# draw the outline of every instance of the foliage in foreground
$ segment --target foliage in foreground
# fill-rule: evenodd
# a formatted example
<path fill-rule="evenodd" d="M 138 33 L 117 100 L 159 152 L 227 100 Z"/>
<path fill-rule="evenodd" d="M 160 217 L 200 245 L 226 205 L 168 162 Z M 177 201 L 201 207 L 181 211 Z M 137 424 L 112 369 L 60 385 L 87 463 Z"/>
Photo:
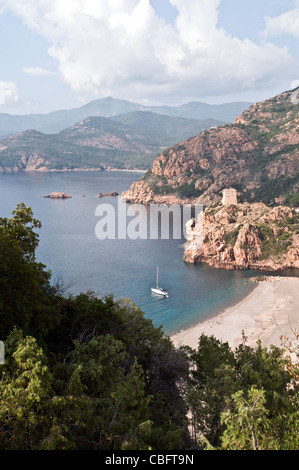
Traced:
<path fill-rule="evenodd" d="M 211 337 L 202 335 L 199 341 L 198 349 L 190 353 L 192 359 L 191 380 L 188 385 L 188 401 L 192 416 L 192 424 L 194 437 L 205 448 L 236 450 L 290 450 L 299 448 L 299 391 L 298 387 L 299 375 L 298 365 L 291 364 L 290 358 L 286 358 L 283 349 L 272 346 L 269 351 L 258 343 L 256 348 L 246 347 L 246 337 L 240 346 L 233 351 L 228 344 Z"/>
<path fill-rule="evenodd" d="M 282 349 L 272 347 L 269 351 L 259 344 L 254 348 L 246 347 L 246 341 L 233 351 L 228 344 L 203 335 L 196 350 L 185 348 L 176 349 L 160 328 L 154 328 L 151 321 L 145 318 L 142 312 L 128 300 L 116 301 L 111 297 L 100 299 L 89 293 L 65 297 L 58 287 L 50 285 L 50 275 L 34 256 L 39 239 L 35 231 L 41 224 L 33 218 L 32 210 L 20 204 L 10 219 L 0 219 L 0 338 L 5 341 L 6 353 L 5 365 L 0 365 L 0 449 L 36 450 L 81 449 L 104 450 L 154 449 L 160 450 L 203 449 L 299 449 L 298 367 L 285 358 Z"/>

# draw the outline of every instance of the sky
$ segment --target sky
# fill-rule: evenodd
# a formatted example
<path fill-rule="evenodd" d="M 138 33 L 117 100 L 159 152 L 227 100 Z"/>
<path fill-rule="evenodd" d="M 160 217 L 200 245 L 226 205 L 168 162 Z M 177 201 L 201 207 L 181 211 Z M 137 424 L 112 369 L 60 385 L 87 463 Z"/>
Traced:
<path fill-rule="evenodd" d="M 47 113 L 55 110 L 75 108 L 96 99 L 110 96 L 146 105 L 178 105 L 192 101 L 200 101 L 213 104 L 241 101 L 258 102 L 299 86 L 299 0 L 194 0 L 0 0 L 0 113 L 20 114 Z"/>

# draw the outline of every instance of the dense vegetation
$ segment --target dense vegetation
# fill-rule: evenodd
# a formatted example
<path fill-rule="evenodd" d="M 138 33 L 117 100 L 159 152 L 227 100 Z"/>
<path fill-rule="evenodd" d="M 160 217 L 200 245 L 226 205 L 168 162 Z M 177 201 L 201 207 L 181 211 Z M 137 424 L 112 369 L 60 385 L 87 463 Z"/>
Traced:
<path fill-rule="evenodd" d="M 63 132 L 59 134 L 48 135 L 33 131 L 29 131 L 1 141 L 3 146 L 0 152 L 0 166 L 7 171 L 17 167 L 20 171 L 25 169 L 30 158 L 38 158 L 42 159 L 36 169 L 43 167 L 49 170 L 60 170 L 64 169 L 73 170 L 78 168 L 85 169 L 104 169 L 110 166 L 114 168 L 124 169 L 129 168 L 138 168 L 142 169 L 150 166 L 154 157 L 160 148 L 159 143 L 155 142 L 149 142 L 149 137 L 143 136 L 135 139 L 134 144 L 129 144 L 124 141 L 123 148 L 111 145 L 106 147 L 93 142 L 93 138 L 87 132 L 86 139 L 89 143 L 80 142 L 78 137 L 76 138 L 75 132 Z M 120 139 L 120 134 L 113 134 L 112 132 L 101 138 Z M 96 138 L 100 139 L 100 135 Z"/>
<path fill-rule="evenodd" d="M 110 296 L 100 300 L 90 292 L 76 296 L 65 296 L 61 285 L 51 286 L 49 273 L 35 258 L 40 222 L 34 219 L 31 209 L 22 204 L 15 210 L 11 219 L 0 219 L 0 337 L 6 344 L 5 364 L 0 366 L 0 449 L 40 450 L 73 449 L 92 449 L 97 450 L 136 449 L 175 450 L 225 449 L 242 450 L 261 449 L 299 449 L 298 364 L 293 364 L 281 349 L 273 347 L 269 350 L 258 344 L 256 348 L 246 346 L 246 338 L 236 350 L 212 337 L 201 336 L 197 350 L 186 348 L 176 349 L 160 328 L 156 329 L 137 307 L 128 301 L 117 301 Z"/>

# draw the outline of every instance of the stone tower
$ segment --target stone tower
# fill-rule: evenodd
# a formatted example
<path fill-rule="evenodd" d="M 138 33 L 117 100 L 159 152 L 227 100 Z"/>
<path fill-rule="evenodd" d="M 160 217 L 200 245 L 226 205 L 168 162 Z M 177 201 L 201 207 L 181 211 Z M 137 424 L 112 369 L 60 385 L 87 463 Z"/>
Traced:
<path fill-rule="evenodd" d="M 227 189 L 223 190 L 223 196 L 222 203 L 224 206 L 233 205 L 237 205 L 238 203 L 237 196 L 237 192 L 235 189 L 231 188 L 229 189 Z"/>

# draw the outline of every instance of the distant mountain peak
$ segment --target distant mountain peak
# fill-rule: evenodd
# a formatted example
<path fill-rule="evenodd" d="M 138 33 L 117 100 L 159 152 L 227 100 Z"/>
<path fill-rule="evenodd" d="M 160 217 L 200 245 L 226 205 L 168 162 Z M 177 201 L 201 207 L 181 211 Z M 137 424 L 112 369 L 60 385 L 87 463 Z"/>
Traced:
<path fill-rule="evenodd" d="M 60 110 L 45 114 L 39 114 L 18 116 L 7 114 L 0 114 L 0 138 L 30 129 L 33 129 L 45 133 L 57 133 L 91 116 L 101 116 L 107 118 L 136 111 L 147 112 L 174 117 L 179 117 L 187 119 L 195 119 L 199 120 L 212 119 L 228 123 L 233 122 L 236 116 L 244 111 L 252 103 L 229 103 L 221 105 L 211 105 L 204 103 L 193 101 L 189 103 L 178 106 L 146 106 L 131 102 L 127 100 L 117 99 L 110 96 L 94 100 L 78 108 L 74 108 L 69 110 Z"/>
<path fill-rule="evenodd" d="M 0 141 L 0 172 L 13 171 L 43 171 L 50 169 L 97 168 L 111 167 L 115 168 L 138 169 L 149 168 L 157 155 L 166 148 L 183 139 L 191 137 L 213 125 L 215 121 L 209 120 L 201 121 L 155 114 L 150 111 L 144 112 L 139 110 L 130 112 L 116 116 L 104 117 L 91 113 L 92 105 L 94 113 L 99 112 L 98 102 L 91 103 L 85 116 L 74 124 L 58 133 L 47 134 L 36 130 L 28 130 L 20 132 Z M 115 112 L 121 110 L 114 102 Z M 126 105 L 122 110 L 127 110 Z M 111 110 L 111 106 L 107 107 Z"/>

